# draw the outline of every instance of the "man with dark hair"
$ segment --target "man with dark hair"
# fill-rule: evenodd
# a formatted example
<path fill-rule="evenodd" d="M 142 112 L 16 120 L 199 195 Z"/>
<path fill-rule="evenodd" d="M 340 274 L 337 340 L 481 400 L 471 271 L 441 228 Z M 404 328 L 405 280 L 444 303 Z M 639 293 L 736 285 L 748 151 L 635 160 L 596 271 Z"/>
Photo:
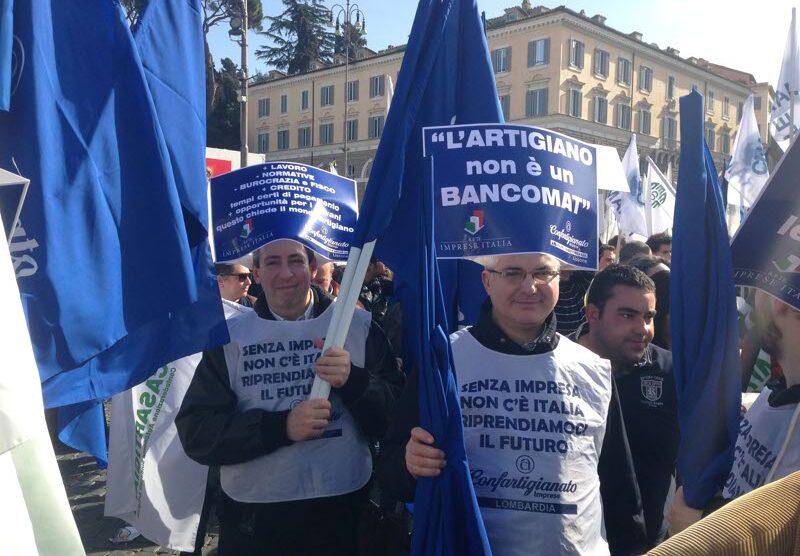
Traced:
<path fill-rule="evenodd" d="M 598 271 L 603 271 L 608 265 L 616 263 L 616 247 L 611 244 L 603 244 L 601 242 L 599 248 Z"/>
<path fill-rule="evenodd" d="M 356 311 L 343 349 L 334 347 L 320 353 L 333 310 L 333 300 L 310 282 L 317 264 L 302 245 L 292 240 L 277 240 L 254 253 L 254 278 L 264 289 L 252 310 L 227 320 L 232 342 L 204 353 L 175 421 L 186 454 L 203 465 L 219 465 L 222 492 L 217 509 L 220 523 L 219 556 L 303 556 L 311 554 L 350 556 L 356 553 L 356 527 L 360 504 L 365 500 L 372 469 L 369 443 L 384 434 L 390 410 L 404 383 L 386 338 L 367 312 Z M 307 399 L 315 376 L 331 384 L 330 399 Z"/>
<path fill-rule="evenodd" d="M 665 260 L 667 264 L 671 264 L 672 244 L 672 238 L 670 234 L 666 232 L 655 234 L 649 237 L 646 243 L 650 248 L 653 255 L 660 257 Z"/>
<path fill-rule="evenodd" d="M 612 265 L 596 275 L 587 293 L 586 324 L 576 335 L 578 343 L 612 362 L 612 370 L 619 392 L 624 420 L 642 500 L 649 541 L 652 547 L 663 539 L 666 533 L 664 507 L 671 490 L 676 467 L 679 432 L 677 418 L 677 399 L 672 371 L 672 353 L 651 344 L 654 332 L 653 323 L 656 312 L 655 287 L 651 279 L 638 269 L 622 265 Z"/>
<path fill-rule="evenodd" d="M 627 264 L 634 258 L 640 255 L 652 255 L 650 248 L 646 243 L 639 241 L 627 241 L 622 247 L 619 252 L 619 264 Z"/>
<path fill-rule="evenodd" d="M 251 308 L 255 302 L 256 298 L 247 293 L 252 282 L 250 270 L 241 264 L 221 263 L 215 264 L 215 271 L 220 294 L 222 298 Z"/>

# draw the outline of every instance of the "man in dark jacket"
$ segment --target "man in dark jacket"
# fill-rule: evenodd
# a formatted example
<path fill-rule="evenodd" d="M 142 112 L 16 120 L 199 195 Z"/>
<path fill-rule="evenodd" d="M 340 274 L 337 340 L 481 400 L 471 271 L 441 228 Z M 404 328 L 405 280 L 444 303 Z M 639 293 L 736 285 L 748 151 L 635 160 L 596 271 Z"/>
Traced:
<path fill-rule="evenodd" d="M 602 357 L 609 359 L 619 393 L 626 430 L 642 500 L 650 547 L 662 541 L 666 537 L 665 505 L 674 488 L 679 438 L 679 429 L 677 417 L 677 399 L 670 352 L 652 344 L 656 311 L 655 285 L 649 277 L 637 268 L 621 265 L 612 265 L 596 275 L 587 293 L 586 317 L 588 322 L 576 333 L 577 341 Z"/>
<path fill-rule="evenodd" d="M 553 309 L 558 298 L 559 261 L 549 256 L 533 254 L 487 258 L 482 279 L 489 297 L 475 326 L 450 336 L 461 395 L 465 441 L 472 479 L 495 556 L 526 554 L 599 554 L 609 550 L 616 554 L 639 554 L 646 544 L 642 507 L 619 406 L 608 362 L 557 333 Z M 417 477 L 437 477 L 446 463 L 446 454 L 437 448 L 432 434 L 419 427 L 418 380 L 415 369 L 399 402 L 382 447 L 377 476 L 384 490 L 399 499 L 412 500 Z"/>
<path fill-rule="evenodd" d="M 387 425 L 389 412 L 405 381 L 383 333 L 366 312 L 357 311 L 343 350 L 335 347 L 319 354 L 332 312 L 332 299 L 310 284 L 315 265 L 313 254 L 297 242 L 279 239 L 254 253 L 254 278 L 265 290 L 256 303 L 253 312 L 228 322 L 232 343 L 204 354 L 176 419 L 179 436 L 188 456 L 204 465 L 219 465 L 223 493 L 218 508 L 220 523 L 219 555 L 224 556 L 317 554 L 350 556 L 356 552 L 356 517 L 371 475 L 370 440 L 382 437 Z M 330 400 L 307 400 L 315 374 L 332 385 Z"/>

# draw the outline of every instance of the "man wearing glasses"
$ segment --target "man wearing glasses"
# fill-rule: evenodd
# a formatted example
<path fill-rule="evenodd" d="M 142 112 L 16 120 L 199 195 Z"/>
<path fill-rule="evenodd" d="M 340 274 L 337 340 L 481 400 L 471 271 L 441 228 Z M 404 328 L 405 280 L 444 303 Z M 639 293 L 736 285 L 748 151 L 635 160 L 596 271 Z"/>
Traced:
<path fill-rule="evenodd" d="M 465 443 L 471 476 L 494 556 L 519 556 L 531 554 L 608 554 L 633 554 L 646 544 L 641 503 L 609 363 L 587 349 L 558 334 L 553 311 L 559 296 L 560 261 L 546 254 L 526 254 L 484 258 L 482 280 L 489 297 L 475 326 L 452 334 L 451 343 L 459 385 Z M 437 448 L 433 435 L 418 426 L 417 377 L 412 372 L 386 438 L 378 473 L 384 489 L 402 499 L 413 499 L 416 478 L 438 476 L 447 464 L 447 455 Z"/>
<path fill-rule="evenodd" d="M 214 265 L 217 278 L 217 282 L 220 292 L 222 298 L 248 307 L 252 307 L 256 301 L 255 297 L 248 294 L 249 288 L 252 282 L 251 273 L 246 267 L 240 264 L 232 264 L 218 263 Z"/>

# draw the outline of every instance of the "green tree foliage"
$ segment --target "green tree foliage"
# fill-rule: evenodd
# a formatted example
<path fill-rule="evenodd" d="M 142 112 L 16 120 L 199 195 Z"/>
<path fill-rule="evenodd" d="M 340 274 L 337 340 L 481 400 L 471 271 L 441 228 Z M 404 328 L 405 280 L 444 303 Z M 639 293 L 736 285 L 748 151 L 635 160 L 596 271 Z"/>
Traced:
<path fill-rule="evenodd" d="M 258 33 L 269 38 L 272 44 L 256 50 L 256 56 L 278 69 L 293 74 L 310 70 L 315 62 L 331 63 L 333 59 L 334 45 L 333 35 L 328 28 L 330 13 L 320 0 L 281 0 L 286 8 L 283 13 L 275 17 L 267 16 L 270 26 L 266 32 Z"/>
<path fill-rule="evenodd" d="M 240 150 L 240 122 L 239 91 L 240 83 L 238 74 L 240 70 L 230 58 L 223 58 L 221 62 L 221 70 L 215 73 L 215 80 L 218 84 L 217 101 L 208 117 L 207 128 L 207 145 L 211 147 Z"/>
<path fill-rule="evenodd" d="M 350 62 L 355 61 L 358 50 L 367 46 L 366 33 L 355 25 L 347 21 L 340 25 L 339 31 L 335 36 L 335 44 L 334 51 L 336 55 L 344 57 L 345 53 L 345 47 L 347 47 Z M 350 41 L 348 45 L 346 41 Z"/>

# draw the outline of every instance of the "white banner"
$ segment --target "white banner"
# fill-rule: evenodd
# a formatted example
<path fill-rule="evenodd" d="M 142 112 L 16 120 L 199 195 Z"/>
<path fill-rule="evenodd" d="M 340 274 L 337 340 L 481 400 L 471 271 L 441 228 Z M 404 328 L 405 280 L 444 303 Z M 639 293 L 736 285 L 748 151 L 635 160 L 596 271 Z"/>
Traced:
<path fill-rule="evenodd" d="M 647 157 L 648 167 L 646 178 L 646 211 L 649 235 L 670 231 L 673 226 L 675 203 L 675 191 L 671 184 L 650 157 Z"/>
<path fill-rule="evenodd" d="M 800 99 L 797 94 L 800 89 L 800 49 L 797 38 L 795 8 L 792 8 L 792 17 L 782 62 L 779 78 L 775 88 L 775 95 L 770 116 L 770 133 L 785 152 L 800 120 Z"/>
<path fill-rule="evenodd" d="M 725 173 L 725 177 L 728 181 L 728 192 L 727 199 L 729 205 L 751 207 L 768 180 L 769 176 L 767 161 L 761 141 L 753 105 L 753 96 L 751 93 L 743 107 L 742 119 L 734 142 L 732 159 Z"/>
<path fill-rule="evenodd" d="M 622 234 L 629 240 L 643 240 L 648 238 L 645 210 L 645 202 L 642 190 L 639 169 L 639 161 L 635 133 L 631 138 L 629 145 L 623 158 L 622 163 L 629 188 L 629 193 L 615 191 L 610 193 L 607 201 L 608 205 L 614 212 Z"/>

